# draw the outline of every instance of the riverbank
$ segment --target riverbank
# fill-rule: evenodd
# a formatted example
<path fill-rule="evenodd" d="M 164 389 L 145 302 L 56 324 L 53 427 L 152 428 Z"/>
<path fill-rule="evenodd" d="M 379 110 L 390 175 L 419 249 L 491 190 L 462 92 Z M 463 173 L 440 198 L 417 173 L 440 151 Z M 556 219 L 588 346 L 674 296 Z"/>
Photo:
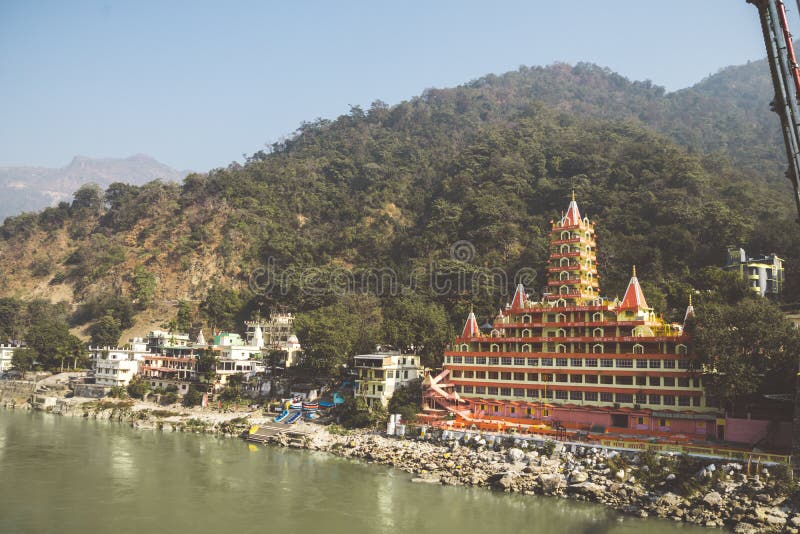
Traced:
<path fill-rule="evenodd" d="M 563 447 L 552 442 L 537 443 L 511 439 L 494 442 L 494 436 L 465 436 L 460 439 L 431 433 L 424 439 L 396 439 L 364 431 L 349 432 L 315 423 L 302 422 L 292 427 L 306 434 L 302 440 L 275 441 L 283 445 L 330 453 L 342 457 L 389 466 L 411 474 L 415 483 L 479 487 L 512 493 L 561 497 L 603 504 L 628 515 L 639 517 L 658 517 L 712 527 L 724 527 L 740 533 L 800 531 L 800 518 L 796 488 L 786 467 L 706 461 L 676 456 L 661 456 L 647 453 L 626 455 L 586 446 Z M 62 415 L 128 423 L 135 428 L 212 434 L 233 437 L 243 434 L 252 426 L 272 422 L 272 417 L 260 411 L 221 412 L 198 408 L 162 407 L 151 403 L 108 399 L 65 399 L 59 404 Z"/>

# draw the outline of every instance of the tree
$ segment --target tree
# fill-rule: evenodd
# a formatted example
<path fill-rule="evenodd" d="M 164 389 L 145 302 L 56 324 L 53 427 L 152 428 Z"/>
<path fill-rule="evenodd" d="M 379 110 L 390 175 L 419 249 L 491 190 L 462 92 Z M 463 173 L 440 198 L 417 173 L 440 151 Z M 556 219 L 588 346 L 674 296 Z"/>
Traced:
<path fill-rule="evenodd" d="M 144 378 L 139 375 L 136 376 L 135 375 L 126 388 L 129 395 L 135 398 L 144 399 L 150 390 L 150 386 L 148 382 Z"/>
<path fill-rule="evenodd" d="M 22 301 L 14 298 L 0 298 L 0 342 L 5 342 L 9 340 L 17 340 L 21 339 L 21 317 L 23 306 Z"/>
<path fill-rule="evenodd" d="M 33 370 L 36 360 L 37 353 L 33 349 L 27 348 L 14 350 L 12 357 L 12 367 L 22 373 L 24 373 Z"/>
<path fill-rule="evenodd" d="M 192 315 L 192 307 L 191 303 L 181 300 L 178 304 L 178 308 L 176 320 L 176 327 L 181 332 L 190 332 L 193 326 Z"/>
<path fill-rule="evenodd" d="M 422 409 L 422 380 L 414 380 L 409 382 L 404 386 L 396 389 L 389 401 L 387 411 L 391 414 L 400 414 L 402 419 L 406 421 L 411 422 L 415 420 L 417 415 Z"/>
<path fill-rule="evenodd" d="M 215 352 L 209 349 L 202 349 L 199 353 L 197 363 L 197 373 L 201 376 L 208 382 L 213 382 L 216 377 L 216 372 L 218 361 Z"/>
<path fill-rule="evenodd" d="M 191 407 L 196 406 L 201 404 L 203 396 L 203 392 L 199 391 L 193 384 L 184 395 L 183 398 L 183 402 L 184 406 Z"/>
<path fill-rule="evenodd" d="M 235 290 L 226 288 L 220 285 L 216 285 L 209 290 L 205 300 L 202 304 L 201 308 L 207 318 L 208 322 L 217 328 L 229 331 L 235 331 L 237 327 L 237 317 L 241 312 L 245 304 L 239 292 Z"/>
<path fill-rule="evenodd" d="M 100 214 L 104 206 L 103 191 L 97 184 L 91 183 L 82 186 L 74 193 L 71 207 L 73 211 L 86 214 L 95 215 Z"/>
<path fill-rule="evenodd" d="M 119 340 L 121 333 L 119 322 L 115 318 L 110 315 L 105 315 L 90 327 L 89 331 L 91 338 L 91 343 L 93 346 L 108 347 L 115 347 Z"/>
<path fill-rule="evenodd" d="M 141 265 L 137 265 L 134 270 L 132 282 L 131 295 L 140 309 L 146 308 L 153 300 L 157 283 L 154 275 Z"/>
<path fill-rule="evenodd" d="M 699 303 L 696 309 L 696 319 L 692 320 L 687 328 L 692 337 L 696 353 L 711 372 L 711 379 L 706 381 L 709 392 L 726 403 L 733 404 L 754 394 L 793 393 L 795 376 L 800 355 L 800 333 L 774 304 L 763 298 L 749 295 L 733 305 L 712 301 Z"/>
<path fill-rule="evenodd" d="M 381 322 L 382 318 L 377 298 L 369 295 L 349 294 L 336 303 L 305 314 L 298 315 L 295 324 L 298 336 L 304 348 L 310 364 L 319 371 L 329 376 L 336 376 L 342 364 L 349 362 L 353 355 L 372 351 L 380 340 Z"/>
<path fill-rule="evenodd" d="M 423 362 L 428 365 L 434 365 L 440 362 L 444 348 L 454 335 L 443 306 L 434 302 L 427 300 L 419 294 L 413 294 L 387 301 L 384 305 L 383 312 L 384 320 L 383 327 L 385 340 L 390 343 L 405 350 L 412 349 L 421 356 Z"/>

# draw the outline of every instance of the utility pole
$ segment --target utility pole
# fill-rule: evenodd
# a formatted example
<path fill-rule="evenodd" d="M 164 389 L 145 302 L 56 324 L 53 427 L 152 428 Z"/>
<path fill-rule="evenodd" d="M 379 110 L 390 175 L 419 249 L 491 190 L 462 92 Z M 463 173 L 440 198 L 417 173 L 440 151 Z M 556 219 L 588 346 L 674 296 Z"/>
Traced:
<path fill-rule="evenodd" d="M 785 5 L 782 0 L 746 0 L 758 8 L 775 94 L 771 107 L 779 115 L 788 162 L 787 176 L 792 183 L 796 206 L 800 216 L 800 109 L 798 103 L 800 92 L 800 72 L 794 50 L 791 34 L 788 27 Z M 800 476 L 800 371 L 796 377 L 791 456 L 794 474 Z M 800 13 L 800 0 L 796 1 Z"/>

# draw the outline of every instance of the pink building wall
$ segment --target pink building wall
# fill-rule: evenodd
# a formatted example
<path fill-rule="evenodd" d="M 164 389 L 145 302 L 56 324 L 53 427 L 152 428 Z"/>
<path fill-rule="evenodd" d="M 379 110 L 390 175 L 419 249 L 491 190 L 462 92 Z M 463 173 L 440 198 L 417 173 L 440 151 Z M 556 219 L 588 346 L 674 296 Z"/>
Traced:
<path fill-rule="evenodd" d="M 754 445 L 766 437 L 772 432 L 771 441 L 771 445 L 782 447 L 790 447 L 792 434 L 792 423 L 787 421 L 776 422 L 765 420 L 734 418 L 726 418 L 725 440 L 729 441 Z"/>

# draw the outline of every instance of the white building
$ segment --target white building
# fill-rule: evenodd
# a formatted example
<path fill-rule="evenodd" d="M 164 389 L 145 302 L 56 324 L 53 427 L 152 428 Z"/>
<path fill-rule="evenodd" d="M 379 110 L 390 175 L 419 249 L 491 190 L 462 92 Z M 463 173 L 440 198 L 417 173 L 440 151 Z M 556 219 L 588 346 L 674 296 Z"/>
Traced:
<path fill-rule="evenodd" d="M 355 382 L 355 396 L 363 398 L 369 407 L 373 407 L 379 402 L 386 408 L 389 400 L 397 389 L 414 380 L 422 378 L 423 372 L 419 356 L 414 354 L 404 354 L 396 350 L 383 350 L 379 347 L 374 354 L 358 355 L 354 357 L 354 366 L 358 373 L 358 377 Z"/>
<path fill-rule="evenodd" d="M 130 344 L 126 348 L 96 347 L 89 348 L 95 374 L 95 382 L 98 386 L 109 387 L 119 386 L 124 387 L 128 385 L 133 377 L 139 372 L 139 368 L 149 353 L 144 339 L 135 338 L 130 340 Z"/>
<path fill-rule="evenodd" d="M 14 351 L 22 349 L 23 347 L 19 345 L 10 345 L 0 344 L 0 376 L 1 376 L 8 371 L 13 368 L 12 362 Z"/>
<path fill-rule="evenodd" d="M 286 368 L 298 365 L 302 357 L 302 348 L 297 337 L 294 333 L 294 316 L 290 313 L 273 314 L 266 320 L 246 321 L 248 343 L 262 346 L 264 354 L 270 358 L 269 364 L 273 366 Z"/>

